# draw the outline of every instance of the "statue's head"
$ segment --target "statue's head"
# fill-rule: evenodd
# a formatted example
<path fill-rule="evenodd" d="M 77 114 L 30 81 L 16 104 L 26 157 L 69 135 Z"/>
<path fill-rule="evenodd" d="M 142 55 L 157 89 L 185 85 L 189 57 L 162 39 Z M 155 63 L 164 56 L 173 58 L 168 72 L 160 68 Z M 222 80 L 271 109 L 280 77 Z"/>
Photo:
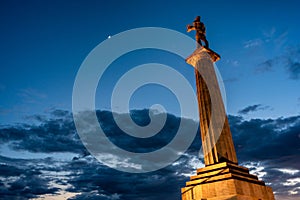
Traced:
<path fill-rule="evenodd" d="M 194 21 L 195 22 L 199 21 L 197 22 L 199 22 L 200 20 L 200 16 L 197 16 Z"/>

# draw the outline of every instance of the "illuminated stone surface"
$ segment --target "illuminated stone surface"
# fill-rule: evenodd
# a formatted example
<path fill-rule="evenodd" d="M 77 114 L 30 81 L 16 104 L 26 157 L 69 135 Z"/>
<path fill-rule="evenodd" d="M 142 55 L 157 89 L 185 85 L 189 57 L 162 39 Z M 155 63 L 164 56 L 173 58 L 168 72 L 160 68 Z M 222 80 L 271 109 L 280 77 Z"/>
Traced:
<path fill-rule="evenodd" d="M 202 47 L 199 47 L 192 55 L 186 59 L 186 62 L 194 66 L 195 70 L 196 81 L 198 100 L 199 114 L 202 144 L 204 157 L 205 165 L 211 165 L 217 163 L 226 161 L 228 162 L 237 163 L 237 159 L 227 117 L 225 111 L 222 98 L 213 64 L 213 60 L 218 60 L 219 56 L 212 51 Z M 211 114 L 215 111 L 215 117 Z M 212 125 L 210 123 L 212 119 Z"/>
<path fill-rule="evenodd" d="M 192 55 L 186 59 L 186 62 L 193 66 L 195 70 L 200 120 L 201 137 L 204 157 L 205 167 L 197 170 L 197 175 L 190 177 L 190 181 L 186 182 L 186 187 L 182 188 L 182 200 L 275 200 L 271 187 L 266 186 L 263 181 L 258 180 L 257 176 L 249 174 L 249 169 L 238 165 L 236 154 L 228 121 L 213 64 L 216 61 L 221 57 L 211 50 L 199 47 Z M 216 117 L 211 113 L 217 113 Z M 213 123 L 210 123 L 212 119 Z"/>

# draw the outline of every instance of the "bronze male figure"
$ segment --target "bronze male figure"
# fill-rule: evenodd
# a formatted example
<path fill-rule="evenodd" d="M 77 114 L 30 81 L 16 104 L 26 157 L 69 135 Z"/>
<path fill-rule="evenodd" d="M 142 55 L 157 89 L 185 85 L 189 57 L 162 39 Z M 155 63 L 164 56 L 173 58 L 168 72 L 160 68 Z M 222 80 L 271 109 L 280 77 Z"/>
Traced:
<path fill-rule="evenodd" d="M 208 49 L 209 47 L 208 40 L 207 42 L 206 35 L 206 29 L 204 23 L 200 21 L 200 16 L 197 16 L 194 21 L 193 24 L 194 25 L 187 25 L 187 32 L 191 32 L 189 31 L 194 30 L 196 31 L 196 35 L 197 47 L 198 49 L 201 45 L 202 47 L 201 39 L 205 44 L 205 46 L 204 47 Z"/>

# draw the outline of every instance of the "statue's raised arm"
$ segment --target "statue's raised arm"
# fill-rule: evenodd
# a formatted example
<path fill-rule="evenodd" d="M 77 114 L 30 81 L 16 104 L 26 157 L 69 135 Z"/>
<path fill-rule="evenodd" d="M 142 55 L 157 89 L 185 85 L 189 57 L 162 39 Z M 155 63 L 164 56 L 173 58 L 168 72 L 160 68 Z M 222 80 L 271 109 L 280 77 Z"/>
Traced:
<path fill-rule="evenodd" d="M 191 25 L 187 25 L 187 32 L 189 32 L 193 30 L 196 30 L 194 26 Z"/>

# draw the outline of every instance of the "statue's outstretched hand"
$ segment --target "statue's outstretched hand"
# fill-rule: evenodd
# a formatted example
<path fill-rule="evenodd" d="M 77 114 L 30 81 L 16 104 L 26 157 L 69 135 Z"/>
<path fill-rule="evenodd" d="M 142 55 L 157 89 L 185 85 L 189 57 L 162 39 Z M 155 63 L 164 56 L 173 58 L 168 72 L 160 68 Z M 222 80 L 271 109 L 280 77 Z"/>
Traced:
<path fill-rule="evenodd" d="M 191 32 L 189 31 L 193 30 L 193 26 L 189 25 L 187 25 L 187 32 Z"/>

